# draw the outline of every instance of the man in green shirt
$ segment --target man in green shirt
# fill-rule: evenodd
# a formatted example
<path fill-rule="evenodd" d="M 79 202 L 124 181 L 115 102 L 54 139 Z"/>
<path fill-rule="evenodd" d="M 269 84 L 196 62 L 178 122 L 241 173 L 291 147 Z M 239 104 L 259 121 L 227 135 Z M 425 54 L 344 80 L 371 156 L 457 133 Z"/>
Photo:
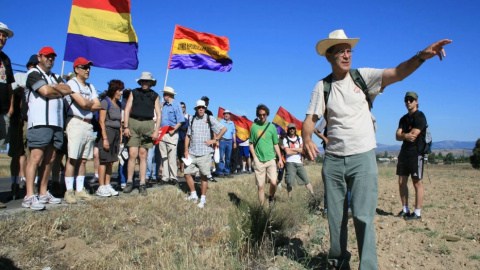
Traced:
<path fill-rule="evenodd" d="M 267 117 L 269 114 L 269 109 L 265 105 L 261 104 L 256 107 L 256 115 L 258 120 L 252 125 L 250 135 L 250 149 L 255 165 L 255 173 L 256 183 L 258 187 L 258 194 L 260 203 L 263 207 L 265 197 L 264 190 L 264 186 L 268 179 L 270 182 L 269 202 L 272 207 L 277 185 L 277 165 L 275 161 L 276 156 L 279 156 L 278 167 L 281 168 L 284 166 L 278 144 L 278 136 L 275 126 L 267 121 Z"/>

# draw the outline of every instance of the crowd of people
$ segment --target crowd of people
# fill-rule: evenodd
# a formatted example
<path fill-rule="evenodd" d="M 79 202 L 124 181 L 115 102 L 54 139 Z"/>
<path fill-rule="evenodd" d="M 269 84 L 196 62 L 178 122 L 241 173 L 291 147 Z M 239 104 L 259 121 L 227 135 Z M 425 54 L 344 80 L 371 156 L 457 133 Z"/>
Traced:
<path fill-rule="evenodd" d="M 447 39 L 437 41 L 394 68 L 381 69 L 365 68 L 351 70 L 352 52 L 360 38 L 348 38 L 343 30 L 336 30 L 317 43 L 316 49 L 319 55 L 324 56 L 331 66 L 332 73 L 317 83 L 313 91 L 302 128 L 302 137 L 296 136 L 296 126 L 291 124 L 279 139 L 276 128 L 267 119 L 271 110 L 263 103 L 256 107 L 256 119 L 251 128 L 249 140 L 238 144 L 234 125 L 230 119 L 231 111 L 225 110 L 222 120 L 218 121 L 208 109 L 209 98 L 204 96 L 196 102 L 194 116 L 186 114 L 186 104 L 175 99 L 176 93 L 172 87 L 162 89 L 163 100 L 152 88 L 157 84 L 151 72 L 142 72 L 137 82 L 140 87 L 125 91 L 124 81 L 111 80 L 102 99 L 93 85 L 87 82 L 93 62 L 82 57 L 77 58 L 73 65 L 74 73 L 64 79 L 51 72 L 57 55 L 52 47 L 43 47 L 28 60 L 26 74 L 13 74 L 9 57 L 1 51 L 13 33 L 5 24 L 0 23 L 0 121 L 0 144 L 10 143 L 12 182 L 12 194 L 16 194 L 23 181 L 27 191 L 21 206 L 35 210 L 45 209 L 45 204 L 57 204 L 63 201 L 51 194 L 48 185 L 49 179 L 59 179 L 63 156 L 67 157 L 64 172 L 65 185 L 64 202 L 72 204 L 80 200 L 90 201 L 94 198 L 85 188 L 86 162 L 95 156 L 98 160 L 98 196 L 105 197 L 115 196 L 120 193 L 111 186 L 113 164 L 120 159 L 119 174 L 124 194 L 133 191 L 137 158 L 139 165 L 139 194 L 147 196 L 147 178 L 158 178 L 159 185 L 178 184 L 178 177 L 184 176 L 191 194 L 185 199 L 195 202 L 201 208 L 205 207 L 208 181 L 215 181 L 213 176 L 230 178 L 232 173 L 254 171 L 260 205 L 265 201 L 265 184 L 269 182 L 268 201 L 270 206 L 274 206 L 279 173 L 286 169 L 286 184 L 289 198 L 296 179 L 299 185 L 305 185 L 310 194 L 314 192 L 303 167 L 302 154 L 313 160 L 320 151 L 312 139 L 313 132 L 325 140 L 325 156 L 322 171 L 328 215 L 330 242 L 329 260 L 333 269 L 349 269 L 350 254 L 347 249 L 347 227 L 348 209 L 351 208 L 358 244 L 361 269 L 378 269 L 375 233 L 373 223 L 378 195 L 376 156 L 375 122 L 370 110 L 376 96 L 383 93 L 385 87 L 408 77 L 428 59 L 445 56 L 444 46 L 452 41 Z M 418 94 L 408 91 L 404 100 L 409 113 L 401 119 L 396 136 L 403 144 L 397 168 L 402 209 L 398 216 L 411 220 L 420 219 L 423 196 L 422 177 L 423 165 L 416 141 L 427 124 L 424 115 L 418 111 Z M 409 210 L 406 183 L 411 174 L 416 192 L 416 207 L 412 215 Z M 214 147 L 219 147 L 220 157 L 217 165 L 212 163 Z M 197 194 L 194 184 L 196 177 L 201 180 L 201 196 Z M 324 118 L 323 122 L 316 127 L 318 120 Z M 213 167 L 218 170 L 212 175 Z M 152 163 L 157 164 L 152 171 Z"/>

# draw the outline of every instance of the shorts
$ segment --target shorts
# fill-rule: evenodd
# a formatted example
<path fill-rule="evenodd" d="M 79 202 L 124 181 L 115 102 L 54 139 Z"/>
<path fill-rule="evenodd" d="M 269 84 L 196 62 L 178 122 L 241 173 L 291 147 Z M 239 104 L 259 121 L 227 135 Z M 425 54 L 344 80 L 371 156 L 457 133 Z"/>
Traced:
<path fill-rule="evenodd" d="M 310 183 L 305 169 L 302 163 L 288 162 L 286 163 L 285 164 L 286 175 L 285 182 L 286 182 L 288 187 L 293 187 L 295 184 L 295 178 L 297 178 L 298 185 L 306 185 Z"/>
<path fill-rule="evenodd" d="M 207 176 L 211 174 L 210 170 L 211 168 L 211 154 L 205 154 L 207 155 L 199 156 L 194 156 L 190 155 L 192 159 L 192 163 L 186 167 L 184 169 L 184 173 L 187 174 L 194 174 L 198 171 L 200 171 L 200 174 L 203 175 Z"/>
<path fill-rule="evenodd" d="M 424 162 L 423 157 L 424 156 L 412 155 L 406 155 L 401 153 L 398 157 L 398 162 L 397 166 L 396 175 L 403 176 L 410 176 L 411 174 L 412 179 L 416 180 L 420 180 L 423 179 Z"/>
<path fill-rule="evenodd" d="M 250 157 L 250 151 L 249 146 L 240 146 L 240 153 L 241 157 L 248 157 L 246 158 Z"/>
<path fill-rule="evenodd" d="M 89 123 L 88 123 L 76 118 L 70 118 L 67 123 L 66 131 L 68 143 L 68 157 L 75 160 L 82 159 L 93 159 L 93 153 L 94 139 L 93 126 Z"/>
<path fill-rule="evenodd" d="M 27 144 L 29 148 L 42 148 L 47 146 L 51 144 L 57 149 L 61 149 L 63 142 L 63 128 L 55 126 L 36 126 L 28 129 L 26 133 L 27 139 Z"/>
<path fill-rule="evenodd" d="M 276 160 L 274 159 L 264 162 L 262 162 L 257 159 L 255 159 L 255 173 L 256 185 L 260 187 L 265 185 L 269 179 L 275 181 L 277 180 L 277 171 Z"/>
<path fill-rule="evenodd" d="M 24 132 L 25 132 L 26 123 L 25 123 L 19 119 L 15 119 L 16 123 L 10 122 L 9 141 L 10 147 L 9 145 L 8 156 L 10 157 L 14 157 L 15 155 L 18 157 L 25 155 L 26 151 L 25 150 L 25 142 L 24 138 L 25 136 Z"/>
<path fill-rule="evenodd" d="M 149 120 L 141 121 L 136 119 L 130 118 L 129 121 L 130 136 L 129 140 L 127 144 L 128 147 L 142 147 L 148 149 L 153 147 L 153 143 L 151 139 L 146 139 L 141 135 L 147 135 L 150 137 L 153 133 L 155 125 L 155 120 Z"/>
<path fill-rule="evenodd" d="M 118 158 L 120 147 L 120 132 L 118 128 L 116 129 L 109 128 L 107 127 L 106 129 L 107 137 L 109 144 L 109 149 L 108 151 L 104 150 L 103 145 L 103 138 L 100 133 L 96 143 L 96 147 L 98 147 L 99 159 L 100 163 L 106 163 L 115 162 L 119 159 Z"/>

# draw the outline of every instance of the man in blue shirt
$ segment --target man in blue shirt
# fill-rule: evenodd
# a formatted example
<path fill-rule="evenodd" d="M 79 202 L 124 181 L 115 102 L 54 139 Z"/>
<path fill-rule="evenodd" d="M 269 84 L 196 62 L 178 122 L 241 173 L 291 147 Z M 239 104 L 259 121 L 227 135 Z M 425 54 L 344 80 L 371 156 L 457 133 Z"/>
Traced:
<path fill-rule="evenodd" d="M 173 184 L 177 184 L 177 162 L 176 164 L 177 156 L 178 130 L 185 120 L 181 107 L 180 102 L 174 99 L 175 93 L 173 88 L 166 86 L 163 91 L 164 102 L 162 108 L 162 113 L 161 126 L 159 127 L 170 126 L 174 128 L 174 129 L 165 134 L 159 144 L 162 161 L 162 180 L 158 184 L 164 184 L 168 183 Z"/>
<path fill-rule="evenodd" d="M 220 160 L 219 164 L 218 177 L 222 177 L 233 178 L 233 177 L 230 173 L 230 163 L 232 148 L 236 148 L 236 133 L 235 126 L 234 122 L 230 120 L 231 113 L 229 110 L 225 110 L 223 114 L 224 118 L 218 122 L 227 128 L 227 131 L 225 132 L 220 140 Z"/>

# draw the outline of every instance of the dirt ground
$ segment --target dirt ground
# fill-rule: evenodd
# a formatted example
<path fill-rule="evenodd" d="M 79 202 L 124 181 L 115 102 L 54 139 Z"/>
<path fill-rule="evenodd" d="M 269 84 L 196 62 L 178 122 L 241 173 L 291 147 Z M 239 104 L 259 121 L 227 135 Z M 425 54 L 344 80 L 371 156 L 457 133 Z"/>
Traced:
<path fill-rule="evenodd" d="M 394 165 L 379 164 L 379 197 L 375 222 L 379 269 L 480 269 L 480 199 L 479 195 L 480 187 L 480 171 L 473 170 L 470 165 L 428 165 L 425 171 L 424 183 L 425 197 L 422 209 L 422 219 L 408 222 L 394 216 L 401 210 L 401 203 L 399 198 L 398 183 Z M 349 250 L 352 254 L 351 269 L 358 269 L 358 252 L 352 219 L 349 219 Z M 413 186 L 409 178 L 409 209 L 414 209 L 415 199 Z M 326 233 L 324 248 L 328 249 L 328 233 Z"/>

